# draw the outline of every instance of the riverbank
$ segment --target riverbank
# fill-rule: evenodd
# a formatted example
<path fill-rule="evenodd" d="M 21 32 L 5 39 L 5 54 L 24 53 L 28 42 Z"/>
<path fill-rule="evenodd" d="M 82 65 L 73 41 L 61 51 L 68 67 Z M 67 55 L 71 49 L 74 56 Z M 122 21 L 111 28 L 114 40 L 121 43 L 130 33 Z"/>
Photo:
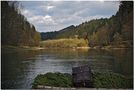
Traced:
<path fill-rule="evenodd" d="M 41 40 L 40 45 L 32 47 L 30 46 L 15 46 L 7 45 L 1 46 L 2 52 L 6 52 L 9 51 L 7 52 L 11 51 L 9 52 L 24 51 L 32 50 L 37 51 L 43 50 L 54 49 L 66 49 L 81 50 L 88 50 L 92 49 L 99 50 L 105 50 L 109 51 L 119 49 L 117 50 L 124 49 L 131 49 L 132 47 L 133 46 L 129 44 L 131 43 L 125 44 L 128 42 L 124 42 L 122 43 L 117 45 L 112 43 L 112 44 L 105 46 L 91 46 L 93 47 L 88 46 L 88 42 L 86 40 L 82 39 L 78 39 L 74 38 L 76 39 L 60 39 L 50 40 L 42 41 Z"/>
<path fill-rule="evenodd" d="M 43 45 L 33 47 L 27 46 L 15 46 L 7 45 L 9 46 L 5 45 L 7 46 L 1 46 L 2 51 L 3 50 L 7 50 L 5 51 L 10 50 L 16 51 L 17 49 L 17 51 L 20 50 L 40 50 L 53 49 L 73 49 L 78 50 L 76 49 L 80 50 L 78 49 L 82 50 L 86 50 L 90 49 L 88 50 L 93 49 L 98 50 L 96 49 L 100 50 L 98 49 L 103 50 L 109 50 L 122 49 L 129 49 L 134 47 L 126 47 L 114 46 L 110 45 L 101 47 L 99 46 L 90 47 L 86 45 L 87 46 L 83 46 L 77 47 L 78 46 L 74 47 L 54 47 L 48 46 L 50 47 L 41 46 Z M 43 43 L 44 45 L 44 42 Z"/>
<path fill-rule="evenodd" d="M 70 74 L 62 73 L 56 72 L 58 73 L 49 73 L 38 75 L 35 79 L 32 85 L 33 85 L 32 88 L 37 89 L 43 89 L 47 88 L 48 89 L 52 89 L 54 87 L 59 87 L 64 88 L 62 87 L 66 88 L 64 87 L 71 88 L 77 88 L 73 86 L 72 77 L 72 75 Z M 115 73 L 109 72 L 101 73 L 103 72 L 99 73 L 101 72 L 94 72 L 93 75 L 92 80 L 93 84 L 93 88 L 132 88 L 133 84 L 133 81 L 125 78 L 123 75 Z"/>
<path fill-rule="evenodd" d="M 82 39 L 57 39 L 55 40 L 48 40 L 40 42 L 40 47 L 47 48 L 71 48 L 84 47 L 88 47 L 88 42 L 86 40 Z"/>
<path fill-rule="evenodd" d="M 79 39 L 75 38 L 76 39 L 59 39 L 51 40 L 41 41 L 40 43 L 40 47 L 45 49 L 48 48 L 46 49 L 53 48 L 65 48 L 80 49 L 121 49 L 132 48 L 133 47 L 128 41 L 124 41 L 123 43 L 116 44 L 118 43 L 112 43 L 108 45 L 104 46 L 102 46 L 96 45 L 91 47 L 91 45 L 90 47 L 88 41 L 83 39 Z"/>
<path fill-rule="evenodd" d="M 35 46 L 37 47 L 23 46 L 1 46 L 1 49 L 4 54 L 4 52 L 7 53 L 7 51 L 10 52 L 23 51 L 30 51 L 28 50 L 35 51 L 45 50 L 52 49 L 50 50 L 54 49 L 58 50 L 56 49 L 67 49 L 80 50 L 87 50 L 85 51 L 90 50 L 108 50 L 106 51 L 115 50 L 128 49 L 130 49 L 130 46 L 129 48 L 127 47 L 128 48 L 114 47 L 110 46 L 100 47 L 99 46 L 93 47 L 87 47 L 89 46 L 83 47 L 84 46 L 80 47 L 65 47 L 67 48 L 59 47 L 43 47 Z"/>
<path fill-rule="evenodd" d="M 8 51 L 9 50 L 15 51 L 18 50 L 16 51 L 27 50 L 38 50 L 45 49 L 40 47 L 36 47 L 24 46 L 13 46 L 9 45 L 5 45 L 0 47 L 2 48 L 0 49 Z"/>

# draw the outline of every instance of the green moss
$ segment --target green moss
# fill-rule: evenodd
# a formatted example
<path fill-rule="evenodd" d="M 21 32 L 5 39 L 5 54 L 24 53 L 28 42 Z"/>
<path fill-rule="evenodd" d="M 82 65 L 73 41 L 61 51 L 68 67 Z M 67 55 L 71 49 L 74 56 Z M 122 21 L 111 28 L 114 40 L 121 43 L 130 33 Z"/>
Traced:
<path fill-rule="evenodd" d="M 93 76 L 94 87 L 99 88 L 131 88 L 132 86 L 132 80 L 127 79 L 122 75 L 115 73 L 94 73 Z"/>
<path fill-rule="evenodd" d="M 93 87 L 96 88 L 132 88 L 133 84 L 133 83 L 132 79 L 127 79 L 122 75 L 116 73 L 112 73 L 106 72 L 108 73 L 100 73 L 96 72 L 94 73 L 93 74 Z M 60 87 L 73 87 L 72 79 L 72 75 L 64 73 L 65 74 L 60 73 L 56 72 L 58 73 L 47 73 L 43 75 L 38 75 L 35 79 L 33 83 L 33 87 L 31 88 L 37 88 L 37 85 L 51 86 Z"/>
<path fill-rule="evenodd" d="M 72 85 L 72 76 L 70 74 L 64 73 L 65 74 L 60 73 L 56 72 L 58 73 L 49 73 L 42 75 L 38 75 L 35 79 L 32 87 L 35 88 L 37 88 L 37 85 L 54 86 L 57 87 L 71 87 Z"/>

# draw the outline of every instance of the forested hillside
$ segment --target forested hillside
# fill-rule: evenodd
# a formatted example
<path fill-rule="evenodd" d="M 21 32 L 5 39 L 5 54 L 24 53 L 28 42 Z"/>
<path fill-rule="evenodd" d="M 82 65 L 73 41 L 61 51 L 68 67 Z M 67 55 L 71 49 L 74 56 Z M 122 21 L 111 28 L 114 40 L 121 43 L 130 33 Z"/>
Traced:
<path fill-rule="evenodd" d="M 98 46 L 115 45 L 122 45 L 120 44 L 127 46 L 127 47 L 131 47 L 132 46 L 133 32 L 133 2 L 131 1 L 124 1 L 120 2 L 120 4 L 119 9 L 116 14 L 116 15 L 111 16 L 109 19 L 105 18 L 90 20 L 92 21 L 85 22 L 77 26 L 73 26 L 73 28 L 66 28 L 66 30 L 63 30 L 65 29 L 55 32 L 51 33 L 51 32 L 43 34 L 42 35 L 42 36 L 46 36 L 45 39 L 42 38 L 42 40 L 53 39 L 64 38 L 83 38 L 88 40 L 90 46 Z M 51 38 L 48 37 L 51 36 Z"/>
<path fill-rule="evenodd" d="M 52 39 L 65 38 L 63 37 L 68 38 L 70 37 L 70 34 L 74 34 L 72 32 L 73 29 L 74 31 L 75 27 L 76 26 L 72 25 L 70 26 L 65 28 L 59 31 L 49 32 L 44 33 L 43 31 L 41 34 L 41 39 L 43 40 Z M 71 33 L 69 33 L 70 31 Z"/>
<path fill-rule="evenodd" d="M 21 14 L 20 10 L 19 6 L 20 7 L 18 2 L 2 1 L 1 4 L 1 34 L 2 40 L 1 38 L 2 45 L 6 45 L 23 46 L 35 46 L 39 44 L 40 38 L 40 33 L 36 31 L 35 27 L 33 26 L 35 25 L 30 24 L 25 17 Z"/>

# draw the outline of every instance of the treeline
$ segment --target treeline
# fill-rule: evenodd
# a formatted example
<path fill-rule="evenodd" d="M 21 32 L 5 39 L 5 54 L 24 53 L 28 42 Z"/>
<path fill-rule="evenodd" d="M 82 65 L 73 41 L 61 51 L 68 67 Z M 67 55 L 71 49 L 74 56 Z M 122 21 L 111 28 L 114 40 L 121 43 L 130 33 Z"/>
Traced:
<path fill-rule="evenodd" d="M 133 38 L 133 2 L 131 1 L 121 1 L 120 4 L 118 12 L 117 11 L 116 15 L 111 16 L 109 19 L 105 18 L 90 20 L 92 21 L 85 22 L 77 26 L 71 26 L 65 29 L 59 31 L 55 33 L 54 31 L 53 33 L 54 37 L 42 39 L 45 40 L 50 39 L 67 38 L 83 38 L 88 40 L 90 46 L 99 46 L 116 45 L 124 45 L 128 47 L 130 47 L 132 46 Z M 44 36 L 51 35 L 50 31 L 49 33 L 45 33 Z"/>
<path fill-rule="evenodd" d="M 35 25 L 30 24 L 25 17 L 21 14 L 20 7 L 19 3 L 15 1 L 2 1 L 1 4 L 1 37 L 2 37 L 1 41 L 2 45 L 6 45 L 23 46 L 35 46 L 39 44 L 40 38 L 40 33 L 36 31 L 35 27 L 33 26 Z"/>

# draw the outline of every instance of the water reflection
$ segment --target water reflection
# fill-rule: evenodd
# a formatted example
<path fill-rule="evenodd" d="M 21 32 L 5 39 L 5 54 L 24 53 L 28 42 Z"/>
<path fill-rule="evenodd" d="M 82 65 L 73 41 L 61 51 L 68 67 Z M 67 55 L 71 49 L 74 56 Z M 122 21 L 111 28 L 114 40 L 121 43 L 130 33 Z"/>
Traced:
<path fill-rule="evenodd" d="M 39 74 L 43 74 L 49 72 L 56 72 L 71 73 L 72 71 L 72 67 L 76 66 L 87 65 L 87 64 L 91 66 L 92 71 L 96 71 L 107 72 L 105 71 L 112 72 L 120 73 L 128 77 L 132 77 L 132 71 L 133 67 L 132 62 L 133 62 L 132 55 L 132 50 L 130 49 L 126 49 L 108 50 L 110 51 L 102 50 L 91 50 L 83 49 L 85 50 L 67 49 L 45 49 L 47 50 L 35 51 L 25 51 L 10 53 L 6 53 L 2 52 L 2 88 L 30 88 L 34 78 Z"/>
<path fill-rule="evenodd" d="M 127 50 L 129 49 L 121 49 L 119 50 L 118 48 L 117 50 L 113 50 L 112 53 L 114 58 L 115 58 L 113 62 L 113 66 L 114 64 L 113 68 L 114 72 L 120 73 L 128 77 L 132 77 L 133 73 L 133 53 L 132 49 Z"/>

